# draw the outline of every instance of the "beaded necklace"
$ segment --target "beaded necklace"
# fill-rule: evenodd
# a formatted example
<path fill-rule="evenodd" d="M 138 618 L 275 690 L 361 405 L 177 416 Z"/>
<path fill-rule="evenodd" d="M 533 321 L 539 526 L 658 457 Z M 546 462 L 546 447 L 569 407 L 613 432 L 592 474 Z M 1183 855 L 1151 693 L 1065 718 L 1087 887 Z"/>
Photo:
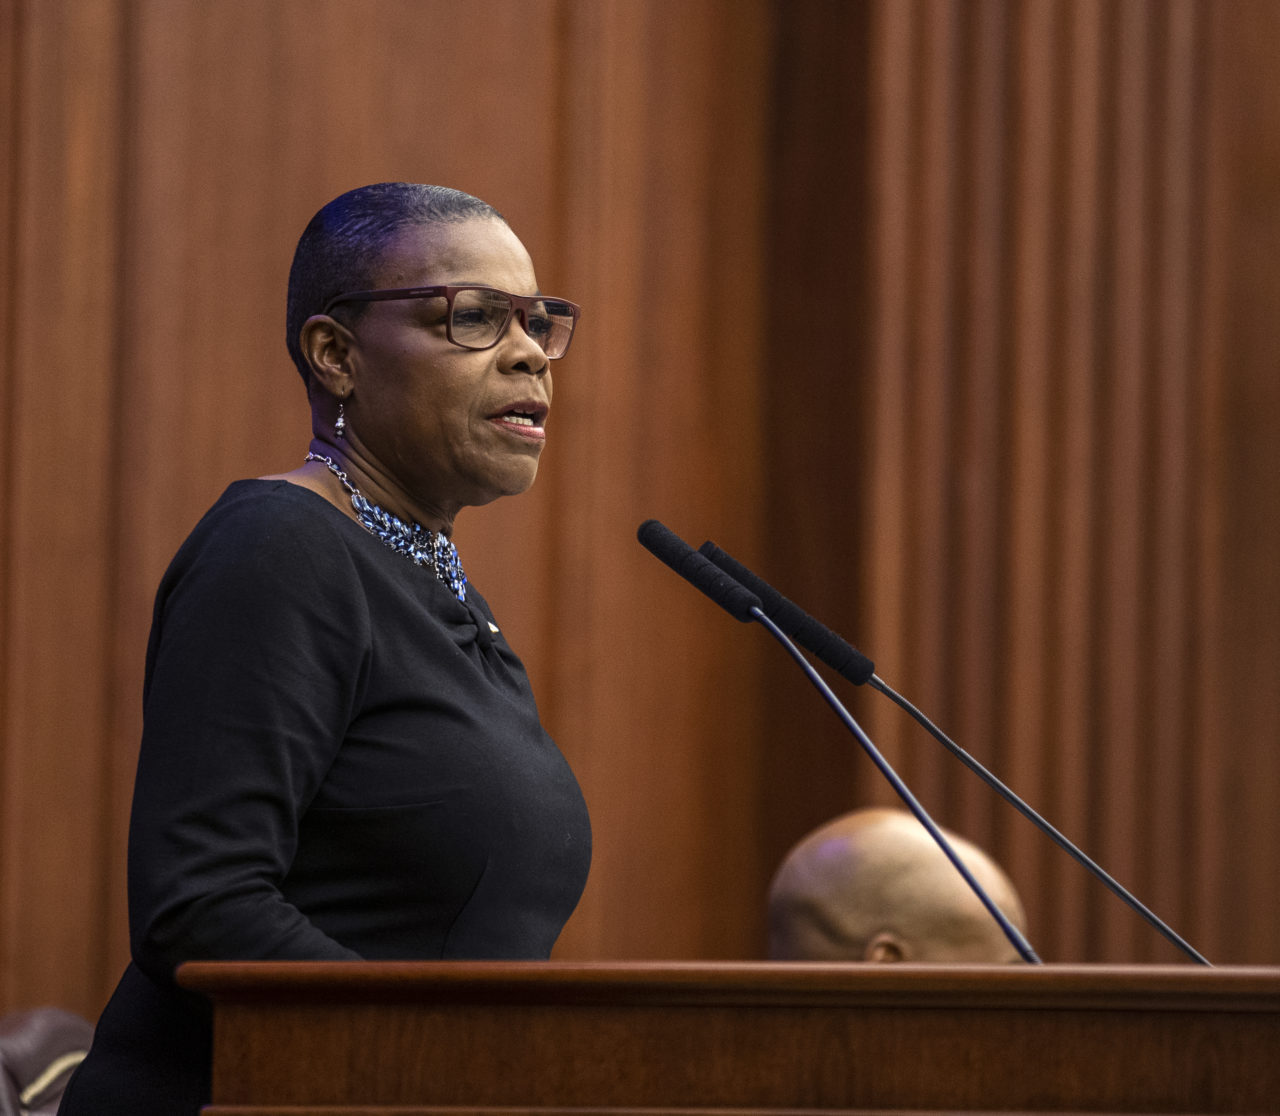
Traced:
<path fill-rule="evenodd" d="M 358 520 L 368 531 L 393 550 L 409 558 L 417 565 L 430 567 L 439 581 L 449 588 L 457 600 L 465 602 L 467 580 L 455 546 L 443 533 L 432 531 L 416 523 L 406 523 L 395 515 L 368 501 L 333 460 L 326 456 L 310 452 L 305 460 L 321 462 L 334 474 L 349 494 Z"/>

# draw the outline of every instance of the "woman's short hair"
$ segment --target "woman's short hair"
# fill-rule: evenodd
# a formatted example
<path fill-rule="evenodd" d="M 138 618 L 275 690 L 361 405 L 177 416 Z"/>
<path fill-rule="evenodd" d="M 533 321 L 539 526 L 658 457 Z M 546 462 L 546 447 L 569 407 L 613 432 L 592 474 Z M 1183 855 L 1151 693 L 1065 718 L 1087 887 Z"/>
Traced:
<path fill-rule="evenodd" d="M 449 187 L 401 182 L 384 182 L 356 188 L 333 199 L 315 214 L 298 240 L 289 276 L 286 314 L 287 348 L 306 385 L 310 385 L 309 367 L 298 343 L 301 329 L 309 317 L 320 312 L 327 301 L 339 293 L 374 288 L 387 242 L 402 228 L 424 224 L 458 222 L 474 219 L 505 220 L 497 210 L 477 197 Z M 356 303 L 344 308 L 350 321 L 356 321 L 366 306 Z"/>

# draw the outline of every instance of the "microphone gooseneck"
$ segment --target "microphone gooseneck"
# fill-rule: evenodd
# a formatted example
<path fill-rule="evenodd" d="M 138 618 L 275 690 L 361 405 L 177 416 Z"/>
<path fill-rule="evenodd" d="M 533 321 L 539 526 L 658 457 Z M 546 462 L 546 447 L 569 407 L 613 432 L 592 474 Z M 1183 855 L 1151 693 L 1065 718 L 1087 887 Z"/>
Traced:
<path fill-rule="evenodd" d="M 1211 967 L 1212 963 L 1127 889 L 979 762 L 952 740 L 919 709 L 876 676 L 869 684 L 905 710 L 951 753 L 1041 830 L 1147 922 L 1150 926 L 1197 963 Z"/>
<path fill-rule="evenodd" d="M 1093 875 L 1164 937 L 1198 963 L 1208 966 L 1212 964 L 1136 897 L 979 762 L 953 741 L 913 704 L 876 676 L 872 662 L 835 633 L 814 619 L 708 540 L 698 551 L 760 597 L 765 609 L 782 628 L 830 667 L 855 684 L 868 683 L 906 711 L 951 753 Z"/>
<path fill-rule="evenodd" d="M 899 796 L 941 849 L 1023 959 L 1029 963 L 1040 964 L 1040 959 L 1024 936 L 1007 918 L 978 882 L 942 832 L 870 739 L 780 626 L 767 615 L 757 594 L 741 584 L 718 564 L 698 552 L 656 520 L 649 519 L 638 529 L 638 539 L 657 557 L 739 620 L 760 622 L 791 656 L 853 735 Z"/>

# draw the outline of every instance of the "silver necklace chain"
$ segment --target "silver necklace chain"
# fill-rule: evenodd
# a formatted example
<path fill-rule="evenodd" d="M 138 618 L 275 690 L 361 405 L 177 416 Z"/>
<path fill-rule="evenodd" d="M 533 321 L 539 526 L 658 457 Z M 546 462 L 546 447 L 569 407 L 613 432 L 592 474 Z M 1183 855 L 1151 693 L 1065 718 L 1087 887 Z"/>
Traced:
<path fill-rule="evenodd" d="M 408 523 L 365 498 L 342 469 L 328 456 L 309 452 L 305 460 L 322 462 L 349 493 L 358 521 L 371 533 L 391 549 L 409 558 L 417 565 L 430 567 L 441 582 L 446 585 L 458 600 L 465 602 L 467 581 L 456 547 L 443 533 L 430 530 L 417 523 Z"/>

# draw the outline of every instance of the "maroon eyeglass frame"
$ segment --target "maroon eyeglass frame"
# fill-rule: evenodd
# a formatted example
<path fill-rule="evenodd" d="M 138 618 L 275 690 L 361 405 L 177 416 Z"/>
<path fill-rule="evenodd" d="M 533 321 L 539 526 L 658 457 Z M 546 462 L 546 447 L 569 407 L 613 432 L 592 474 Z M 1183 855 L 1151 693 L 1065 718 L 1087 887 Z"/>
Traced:
<path fill-rule="evenodd" d="M 572 323 L 563 349 L 554 356 L 544 350 L 548 359 L 559 359 L 566 354 L 571 343 L 581 312 L 579 305 L 562 298 L 543 295 L 524 296 L 483 284 L 457 284 L 359 291 L 340 294 L 328 300 L 321 312 L 328 315 L 333 307 L 345 302 L 389 301 L 445 297 L 447 305 L 445 321 L 447 338 L 450 343 L 471 351 L 484 351 L 497 345 L 505 335 L 513 315 L 519 314 L 527 334 L 529 326 L 529 313 L 536 308 L 544 309 L 549 302 L 567 308 L 572 316 Z M 470 290 L 489 291 L 503 295 L 511 303 L 508 315 L 491 343 L 481 346 L 468 344 L 455 339 L 452 332 L 452 316 L 455 295 L 460 292 Z"/>

